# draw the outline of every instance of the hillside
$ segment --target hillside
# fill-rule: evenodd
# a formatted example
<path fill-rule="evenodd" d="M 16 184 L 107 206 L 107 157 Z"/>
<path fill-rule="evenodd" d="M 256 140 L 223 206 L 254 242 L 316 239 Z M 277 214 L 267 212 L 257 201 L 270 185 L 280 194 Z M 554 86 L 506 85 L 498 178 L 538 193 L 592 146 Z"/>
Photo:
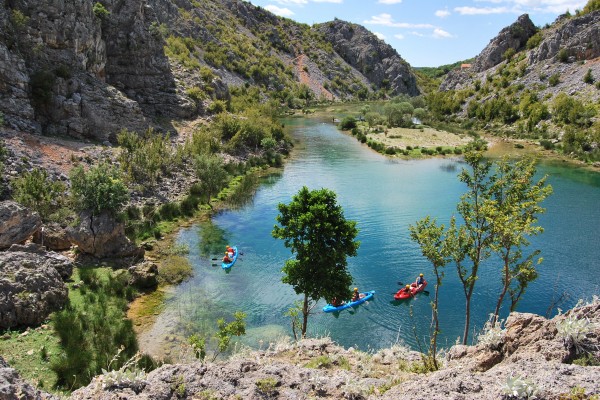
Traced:
<path fill-rule="evenodd" d="M 247 2 L 238 0 L 182 1 L 68 1 L 58 3 L 46 0 L 31 2 L 17 0 L 3 3 L 0 13 L 0 109 L 7 127 L 30 133 L 92 139 L 100 142 L 115 141 L 115 134 L 122 128 L 139 131 L 154 126 L 164 131 L 175 132 L 173 121 L 188 120 L 212 114 L 211 104 L 217 100 L 229 102 L 233 91 L 252 87 L 260 98 L 276 98 L 294 108 L 301 108 L 305 99 L 329 100 L 378 98 L 405 93 L 413 96 L 419 93 L 409 66 L 394 50 L 363 28 L 339 21 L 312 28 L 274 15 Z M 368 56 L 355 64 L 348 48 Z"/>

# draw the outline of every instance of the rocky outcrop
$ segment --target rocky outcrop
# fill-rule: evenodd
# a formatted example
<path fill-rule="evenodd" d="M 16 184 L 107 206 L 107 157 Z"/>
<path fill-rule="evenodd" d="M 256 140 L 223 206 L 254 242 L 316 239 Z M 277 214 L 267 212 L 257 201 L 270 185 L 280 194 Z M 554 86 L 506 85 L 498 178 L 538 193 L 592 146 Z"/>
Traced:
<path fill-rule="evenodd" d="M 0 329 L 40 325 L 51 312 L 61 309 L 66 303 L 68 295 L 68 291 L 57 269 L 61 269 L 65 275 L 67 271 L 72 271 L 72 266 L 69 260 L 62 256 L 52 253 L 46 253 L 37 248 L 32 252 L 30 247 L 15 246 L 9 251 L 0 253 Z"/>
<path fill-rule="evenodd" d="M 409 395 L 415 399 L 479 399 L 492 400 L 504 398 L 507 379 L 521 379 L 534 389 L 538 398 L 549 399 L 567 398 L 570 388 L 579 387 L 588 395 L 600 394 L 600 367 L 569 364 L 577 348 L 556 328 L 561 322 L 573 319 L 589 321 L 590 326 L 580 344 L 594 352 L 600 343 L 600 301 L 593 303 L 548 320 L 537 315 L 513 313 L 495 339 L 486 341 L 476 346 L 455 346 L 450 350 L 446 361 L 439 371 L 427 374 L 410 373 L 409 364 L 421 361 L 421 354 L 398 347 L 393 347 L 368 356 L 363 353 L 337 346 L 328 339 L 306 339 L 294 344 L 282 342 L 244 356 L 236 356 L 227 362 L 165 365 L 145 376 L 132 380 L 117 380 L 115 375 L 98 376 L 88 387 L 75 391 L 71 398 L 76 400 L 125 398 L 132 399 L 211 398 L 278 399 L 303 399 L 313 397 L 327 399 L 384 399 L 395 400 Z"/>
<path fill-rule="evenodd" d="M 0 399 L 7 400 L 58 400 L 58 397 L 41 391 L 37 389 L 22 379 L 16 370 L 10 367 L 0 355 Z"/>
<path fill-rule="evenodd" d="M 537 29 L 526 13 L 519 17 L 515 23 L 501 30 L 497 36 L 493 39 L 490 42 L 478 56 L 474 62 L 472 67 L 474 71 L 479 72 L 484 71 L 498 64 L 503 60 L 503 56 L 507 50 L 511 49 L 518 51 L 524 48 L 529 38 L 535 34 Z"/>
<path fill-rule="evenodd" d="M 137 287 L 141 289 L 147 289 L 156 287 L 158 283 L 158 267 L 154 262 L 146 261 L 133 266 L 128 269 L 130 276 L 128 283 L 133 286 Z"/>
<path fill-rule="evenodd" d="M 71 243 L 76 244 L 81 252 L 100 258 L 106 258 L 143 257 L 144 252 L 143 248 L 137 247 L 126 237 L 124 223 L 117 221 L 111 213 L 105 212 L 97 216 L 92 215 L 90 212 L 83 212 L 80 216 L 80 224 L 75 227 L 70 227 L 67 232 Z"/>
<path fill-rule="evenodd" d="M 68 250 L 71 246 L 67 233 L 67 229 L 55 223 L 51 223 L 44 226 L 33 235 L 33 242 L 45 246 L 49 250 L 57 251 Z"/>
<path fill-rule="evenodd" d="M 403 93 L 413 97 L 420 93 L 416 82 L 416 78 L 407 62 L 403 60 L 391 46 L 385 43 L 365 28 L 359 25 L 336 19 L 333 21 L 317 25 L 316 30 L 325 36 L 326 40 L 332 44 L 334 49 L 342 58 L 347 63 L 360 72 L 378 87 L 389 85 L 390 93 L 397 95 Z"/>
<path fill-rule="evenodd" d="M 13 201 L 4 201 L 0 203 L 0 250 L 8 248 L 13 244 L 23 242 L 41 228 L 42 224 L 41 218 L 37 213 L 33 213 L 28 209 Z"/>
<path fill-rule="evenodd" d="M 600 11 L 596 11 L 576 18 L 571 18 L 561 23 L 545 35 L 544 40 L 540 43 L 538 47 L 529 53 L 528 60 L 529 64 L 538 63 L 555 58 L 560 50 L 565 48 L 567 55 L 575 60 L 589 60 L 600 57 Z"/>

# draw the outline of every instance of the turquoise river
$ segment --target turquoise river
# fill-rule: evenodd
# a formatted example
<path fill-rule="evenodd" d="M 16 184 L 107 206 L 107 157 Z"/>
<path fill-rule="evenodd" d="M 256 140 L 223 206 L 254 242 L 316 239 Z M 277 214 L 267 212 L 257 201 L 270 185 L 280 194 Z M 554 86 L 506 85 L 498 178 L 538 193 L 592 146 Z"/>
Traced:
<path fill-rule="evenodd" d="M 456 211 L 456 205 L 465 187 L 456 177 L 463 165 L 459 159 L 392 160 L 374 152 L 351 137 L 338 131 L 335 126 L 317 119 L 292 119 L 285 122 L 293 134 L 303 142 L 281 174 L 265 179 L 247 205 L 217 214 L 211 222 L 186 228 L 179 231 L 178 243 L 190 246 L 189 258 L 194 268 L 194 276 L 175 290 L 156 323 L 164 328 L 147 331 L 146 340 L 160 342 L 159 334 L 169 333 L 182 337 L 214 328 L 216 319 L 221 317 L 230 318 L 237 309 L 247 313 L 247 334 L 242 340 L 251 346 L 259 347 L 291 333 L 290 319 L 284 314 L 299 297 L 291 287 L 281 282 L 281 266 L 291 254 L 281 241 L 271 237 L 279 202 L 287 203 L 304 184 L 312 189 L 327 188 L 335 191 L 347 218 L 357 221 L 361 244 L 357 256 L 349 259 L 349 269 L 360 291 L 376 290 L 374 300 L 338 315 L 326 314 L 321 311 L 326 301 L 320 301 L 309 320 L 309 336 L 329 336 L 341 345 L 366 350 L 376 350 L 399 342 L 417 349 L 425 343 L 431 317 L 430 301 L 434 295 L 421 294 L 411 301 L 393 302 L 393 295 L 399 288 L 398 282 L 412 281 L 421 272 L 431 278 L 432 271 L 416 244 L 410 240 L 408 226 L 429 214 L 445 224 Z M 546 232 L 532 239 L 531 249 L 541 248 L 544 261 L 538 266 L 539 278 L 529 287 L 517 311 L 555 315 L 558 307 L 565 309 L 600 292 L 600 174 L 555 163 L 539 163 L 539 176 L 546 174 L 555 192 L 543 203 L 547 210 L 539 219 Z M 454 267 L 449 265 L 440 292 L 441 346 L 450 347 L 462 333 L 464 322 L 464 297 Z M 497 263 L 487 262 L 480 275 L 473 300 L 471 341 L 493 310 L 498 295 L 500 277 Z M 238 245 L 241 258 L 227 274 L 213 258 L 221 257 L 224 244 Z"/>

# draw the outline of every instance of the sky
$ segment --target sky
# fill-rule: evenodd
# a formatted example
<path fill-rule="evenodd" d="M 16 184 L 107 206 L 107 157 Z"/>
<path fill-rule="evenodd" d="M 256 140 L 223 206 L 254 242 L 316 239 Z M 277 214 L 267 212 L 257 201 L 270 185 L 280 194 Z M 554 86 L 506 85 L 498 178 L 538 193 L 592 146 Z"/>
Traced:
<path fill-rule="evenodd" d="M 493 38 L 505 27 L 515 22 L 520 15 L 527 13 L 535 25 L 541 27 L 554 21 L 556 17 L 568 11 L 572 13 L 583 8 L 588 0 L 250 0 L 252 4 L 262 7 L 277 15 L 311 25 L 330 21 L 336 18 L 364 26 L 391 46 L 413 67 L 435 67 L 463 60 L 477 56 Z"/>

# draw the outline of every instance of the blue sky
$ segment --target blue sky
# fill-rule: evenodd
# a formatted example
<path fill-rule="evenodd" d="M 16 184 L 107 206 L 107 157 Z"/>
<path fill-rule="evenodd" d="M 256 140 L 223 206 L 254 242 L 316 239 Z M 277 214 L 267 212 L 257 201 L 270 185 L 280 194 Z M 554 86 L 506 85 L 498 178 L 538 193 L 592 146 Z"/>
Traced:
<path fill-rule="evenodd" d="M 501 29 L 515 22 L 519 15 L 528 13 L 534 24 L 540 27 L 553 22 L 557 16 L 569 10 L 572 14 L 577 9 L 582 9 L 588 0 L 409 0 L 251 0 L 252 4 L 260 6 L 274 13 L 308 25 L 330 21 L 336 18 L 363 25 L 397 50 L 401 57 L 415 67 L 433 67 L 451 63 L 476 56 Z"/>

